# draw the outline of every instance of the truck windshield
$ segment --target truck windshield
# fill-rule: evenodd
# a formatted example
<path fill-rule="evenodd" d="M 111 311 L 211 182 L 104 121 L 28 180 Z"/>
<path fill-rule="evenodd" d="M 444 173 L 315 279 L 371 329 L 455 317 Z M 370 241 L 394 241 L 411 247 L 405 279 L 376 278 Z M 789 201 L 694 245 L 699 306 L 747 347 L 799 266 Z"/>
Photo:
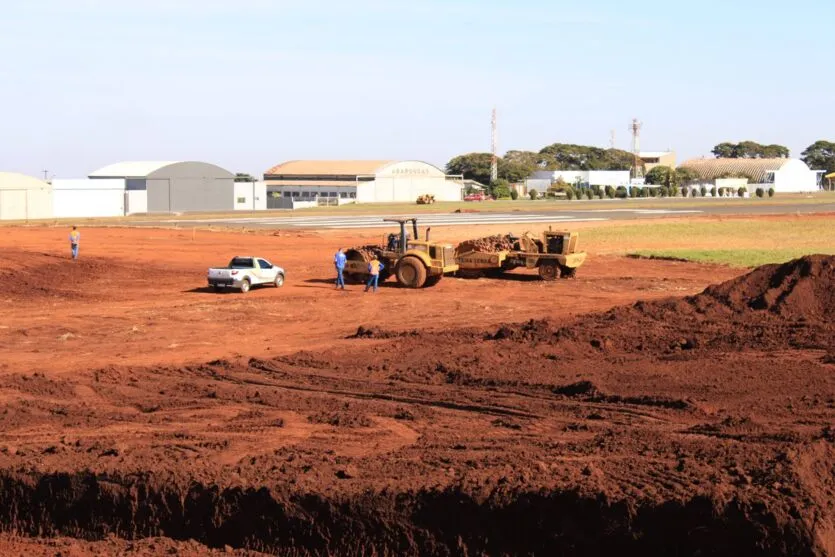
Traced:
<path fill-rule="evenodd" d="M 253 260 L 250 258 L 233 258 L 229 265 L 229 268 L 236 269 L 248 269 L 254 267 Z"/>

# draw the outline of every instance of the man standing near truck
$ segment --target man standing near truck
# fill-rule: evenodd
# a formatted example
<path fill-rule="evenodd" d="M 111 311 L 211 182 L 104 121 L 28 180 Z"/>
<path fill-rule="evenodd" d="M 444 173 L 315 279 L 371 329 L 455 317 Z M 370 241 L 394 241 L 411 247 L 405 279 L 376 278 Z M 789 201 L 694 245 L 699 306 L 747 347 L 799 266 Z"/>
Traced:
<path fill-rule="evenodd" d="M 384 266 L 378 259 L 375 255 L 372 260 L 368 264 L 368 271 L 370 275 L 366 286 L 365 291 L 366 293 L 373 285 L 373 292 L 377 291 L 379 275 Z"/>
<path fill-rule="evenodd" d="M 77 227 L 73 225 L 69 238 L 71 250 L 72 259 L 78 259 L 78 254 L 80 238 L 80 232 L 78 232 Z"/>
<path fill-rule="evenodd" d="M 343 248 L 339 248 L 334 257 L 334 263 L 337 275 L 336 284 L 336 289 L 345 289 L 344 277 L 343 274 L 346 262 L 347 259 Z"/>

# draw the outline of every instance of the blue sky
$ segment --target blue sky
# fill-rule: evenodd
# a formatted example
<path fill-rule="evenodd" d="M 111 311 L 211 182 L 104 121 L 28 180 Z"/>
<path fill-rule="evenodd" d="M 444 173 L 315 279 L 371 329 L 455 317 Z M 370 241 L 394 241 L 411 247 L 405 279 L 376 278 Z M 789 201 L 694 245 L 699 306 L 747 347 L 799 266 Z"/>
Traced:
<path fill-rule="evenodd" d="M 500 149 L 538 149 L 555 141 L 608 146 L 610 130 L 615 129 L 617 147 L 628 148 L 628 124 L 632 116 L 644 121 L 642 147 L 647 150 L 674 148 L 681 159 L 708 154 L 714 143 L 747 139 L 787 145 L 795 156 L 815 139 L 835 139 L 835 76 L 831 61 L 835 56 L 835 2 L 828 0 L 781 2 L 770 0 L 703 0 L 698 2 L 597 0 L 573 1 L 412 0 L 299 1 L 235 0 L 30 0 L 3 3 L 0 21 L 0 104 L 3 108 L 0 141 L 0 170 L 78 178 L 105 164 L 123 160 L 203 160 L 256 175 L 282 160 L 307 158 L 421 159 L 440 165 L 459 153 L 490 150 L 490 108 L 498 107 Z"/>

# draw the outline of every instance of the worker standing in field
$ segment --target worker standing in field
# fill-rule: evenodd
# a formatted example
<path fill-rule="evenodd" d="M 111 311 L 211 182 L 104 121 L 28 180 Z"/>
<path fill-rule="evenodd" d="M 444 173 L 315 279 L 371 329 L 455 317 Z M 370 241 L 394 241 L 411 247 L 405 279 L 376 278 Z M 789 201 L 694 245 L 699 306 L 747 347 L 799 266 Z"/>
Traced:
<path fill-rule="evenodd" d="M 73 226 L 69 238 L 71 250 L 72 259 L 78 259 L 78 254 L 80 239 L 80 232 L 78 231 L 76 226 Z"/>
<path fill-rule="evenodd" d="M 366 293 L 373 285 L 373 292 L 376 292 L 378 287 L 378 281 L 380 272 L 384 267 L 382 263 L 378 259 L 375 255 L 372 260 L 368 264 L 368 271 L 370 275 L 366 286 L 365 291 Z"/>
<path fill-rule="evenodd" d="M 336 289 L 345 289 L 344 276 L 343 274 L 347 258 L 344 252 L 344 248 L 339 248 L 334 257 L 334 263 L 337 275 L 336 284 Z"/>

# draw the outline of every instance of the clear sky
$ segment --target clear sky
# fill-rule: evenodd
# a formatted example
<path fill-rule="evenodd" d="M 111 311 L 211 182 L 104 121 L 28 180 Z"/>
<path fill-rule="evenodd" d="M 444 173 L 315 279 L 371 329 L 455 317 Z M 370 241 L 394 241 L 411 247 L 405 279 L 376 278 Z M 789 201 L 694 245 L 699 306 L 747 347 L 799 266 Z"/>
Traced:
<path fill-rule="evenodd" d="M 835 139 L 835 0 L 820 0 L 582 1 L 398 0 L 1 0 L 0 13 L 0 170 L 78 178 L 101 166 L 123 160 L 203 160 L 255 175 L 284 160 L 307 158 L 419 159 L 442 165 L 455 154 L 490 150 L 490 108 L 498 107 L 500 149 L 538 149 L 555 141 L 607 146 L 613 128 L 618 148 L 629 148 L 628 123 L 634 116 L 643 121 L 642 147 L 646 150 L 676 149 L 680 159 L 707 154 L 717 142 L 747 140 L 788 145 L 794 156 L 816 139 Z"/>

